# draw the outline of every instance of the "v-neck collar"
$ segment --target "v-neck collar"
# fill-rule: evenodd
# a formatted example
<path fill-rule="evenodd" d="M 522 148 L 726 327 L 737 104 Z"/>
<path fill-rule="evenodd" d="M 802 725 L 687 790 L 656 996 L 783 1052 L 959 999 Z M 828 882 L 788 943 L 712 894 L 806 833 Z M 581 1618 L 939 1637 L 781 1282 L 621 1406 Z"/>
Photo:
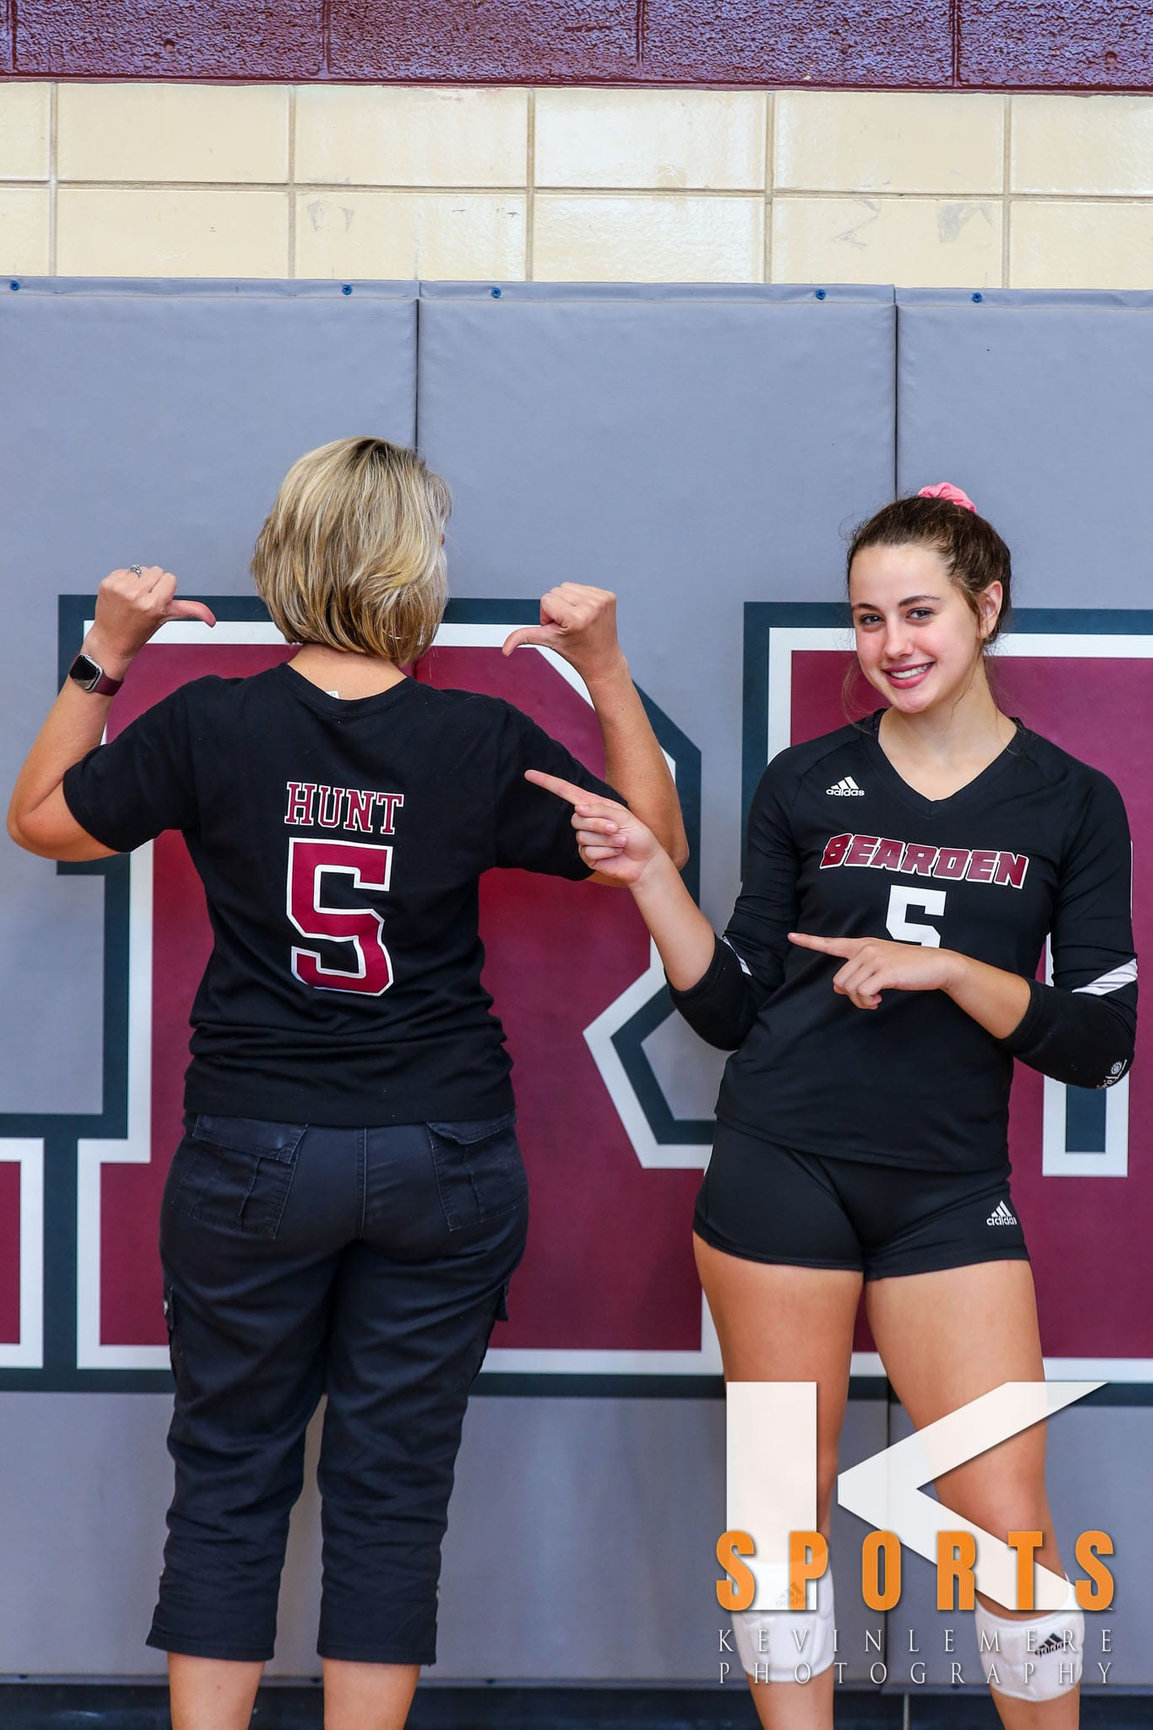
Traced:
<path fill-rule="evenodd" d="M 991 762 L 974 777 L 955 792 L 942 799 L 931 799 L 922 794 L 903 778 L 887 756 L 879 739 L 880 720 L 886 711 L 882 709 L 873 713 L 866 722 L 866 745 L 875 760 L 875 764 L 896 794 L 921 814 L 940 814 L 951 813 L 975 797 L 985 795 L 993 781 L 1000 776 L 1019 753 L 1019 748 L 1028 731 L 1017 717 L 1010 717 L 1015 727 L 1014 735 Z"/>

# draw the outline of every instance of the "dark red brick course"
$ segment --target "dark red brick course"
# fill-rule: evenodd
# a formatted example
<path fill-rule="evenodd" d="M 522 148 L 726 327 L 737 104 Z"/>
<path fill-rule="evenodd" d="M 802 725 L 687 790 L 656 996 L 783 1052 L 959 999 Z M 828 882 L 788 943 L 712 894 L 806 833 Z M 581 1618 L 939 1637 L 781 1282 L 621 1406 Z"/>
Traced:
<path fill-rule="evenodd" d="M 627 81 L 637 78 L 637 0 L 331 0 L 329 69 L 335 78 L 542 82 Z"/>
<path fill-rule="evenodd" d="M 30 77 L 261 80 L 306 80 L 733 85 L 1101 90 L 1153 90 L 1153 4 L 1148 0 L 0 0 L 0 72 Z"/>
<path fill-rule="evenodd" d="M 952 75 L 953 54 L 949 0 L 760 0 L 645 0 L 643 38 L 645 77 L 687 83 L 712 82 L 795 85 L 806 83 L 849 86 L 948 85 Z"/>
<path fill-rule="evenodd" d="M 962 85 L 985 88 L 1153 89 L 1153 11 L 1144 0 L 959 0 L 959 72 Z"/>
<path fill-rule="evenodd" d="M 112 0 L 19 0 L 15 36 L 15 68 L 18 73 L 38 76 L 257 79 L 311 79 L 324 71 L 322 0 Z"/>

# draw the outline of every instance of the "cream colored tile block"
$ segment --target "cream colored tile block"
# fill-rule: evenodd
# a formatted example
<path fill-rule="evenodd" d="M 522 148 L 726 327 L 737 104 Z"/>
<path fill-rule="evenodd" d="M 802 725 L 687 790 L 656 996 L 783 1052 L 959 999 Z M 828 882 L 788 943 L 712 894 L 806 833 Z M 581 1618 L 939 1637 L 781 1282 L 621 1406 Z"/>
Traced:
<path fill-rule="evenodd" d="M 535 147 L 535 179 L 537 186 L 684 189 L 764 189 L 766 98 L 761 92 L 600 90 L 582 89 L 541 89 L 536 96 Z"/>
<path fill-rule="evenodd" d="M 299 182 L 408 186 L 525 186 L 527 178 L 528 96 L 525 90 L 312 85 L 299 88 L 297 98 L 295 173 Z"/>
<path fill-rule="evenodd" d="M 903 198 L 861 198 L 857 199 L 778 197 L 773 200 L 771 257 L 774 282 L 892 283 L 903 286 L 995 286 L 1002 281 L 1002 216 L 1000 203 Z"/>
<path fill-rule="evenodd" d="M 1013 98 L 1010 187 L 1012 191 L 1047 193 L 1153 194 L 1153 97 L 1104 97 L 1024 96 Z"/>
<path fill-rule="evenodd" d="M 1004 184 L 1003 151 L 1004 98 L 982 94 L 786 91 L 776 95 L 773 184 L 776 189 L 934 193 L 1000 193 Z"/>
<path fill-rule="evenodd" d="M 0 83 L 0 180 L 47 179 L 49 175 L 50 104 L 50 85 L 34 83 Z"/>
<path fill-rule="evenodd" d="M 139 189 L 95 189 L 61 187 L 57 196 L 57 269 L 62 274 L 106 276 L 277 277 L 288 273 L 288 202 L 285 193 L 250 191 Z"/>
<path fill-rule="evenodd" d="M 50 252 L 49 194 L 47 189 L 0 187 L 0 272 L 5 276 L 16 274 L 42 275 L 48 273 Z M 6 282 L 1 287 L 8 293 Z"/>
<path fill-rule="evenodd" d="M 677 196 L 588 197 L 538 194 L 535 204 L 534 279 L 564 281 L 762 281 L 764 205 L 762 199 Z"/>
<path fill-rule="evenodd" d="M 319 188 L 298 193 L 297 208 L 296 273 L 298 277 L 471 280 L 478 279 L 521 279 L 525 271 L 526 202 L 524 196 L 462 193 L 345 192 Z"/>
<path fill-rule="evenodd" d="M 58 103 L 57 161 L 60 180 L 163 182 L 277 182 L 286 180 L 288 171 L 288 90 L 281 86 L 218 86 L 195 84 L 75 84 L 60 84 Z"/>
<path fill-rule="evenodd" d="M 1045 202 L 1015 201 L 1010 206 L 1010 286 L 1017 287 L 1066 289 L 1149 288 L 1153 283 L 1153 205 L 1146 203 Z"/>

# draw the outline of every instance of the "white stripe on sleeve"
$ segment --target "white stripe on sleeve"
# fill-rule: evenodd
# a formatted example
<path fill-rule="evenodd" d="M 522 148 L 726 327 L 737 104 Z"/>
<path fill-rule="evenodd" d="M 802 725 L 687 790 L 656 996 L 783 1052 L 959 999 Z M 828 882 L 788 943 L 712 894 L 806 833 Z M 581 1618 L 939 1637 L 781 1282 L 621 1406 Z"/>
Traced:
<path fill-rule="evenodd" d="M 744 974 L 749 977 L 752 977 L 751 970 L 746 962 L 735 948 L 727 936 L 722 936 L 720 940 L 736 955 L 740 966 Z"/>
<path fill-rule="evenodd" d="M 1136 981 L 1137 977 L 1137 962 L 1134 958 L 1119 967 L 1080 987 L 1074 988 L 1076 992 L 1098 996 L 1110 993 Z"/>

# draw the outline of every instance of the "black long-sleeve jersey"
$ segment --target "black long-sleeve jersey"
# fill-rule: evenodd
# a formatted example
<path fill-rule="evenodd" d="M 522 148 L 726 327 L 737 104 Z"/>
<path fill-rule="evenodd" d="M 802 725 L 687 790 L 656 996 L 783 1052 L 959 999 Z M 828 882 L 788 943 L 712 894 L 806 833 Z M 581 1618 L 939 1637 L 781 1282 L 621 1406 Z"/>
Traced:
<path fill-rule="evenodd" d="M 936 1169 L 977 1170 L 1005 1163 L 1008 1102 L 1014 1057 L 1062 1081 L 1088 1087 L 1109 1086 L 1126 1074 L 1133 1056 L 1137 991 L 1130 902 L 1131 849 L 1124 805 L 1109 779 L 1023 727 L 997 759 L 955 795 L 933 802 L 900 778 L 879 744 L 880 711 L 869 720 L 781 752 L 764 772 L 750 812 L 746 877 L 730 923 L 701 982 L 672 998 L 692 1027 L 713 1044 L 733 1050 L 716 1105 L 719 1120 L 788 1147 L 853 1159 Z M 1011 1036 L 997 1041 L 941 992 L 886 991 L 876 1011 L 863 1012 L 831 988 L 841 961 L 788 943 L 789 930 L 834 937 L 881 937 L 945 947 L 1031 980 L 1031 1004 Z M 1034 979 L 1047 935 L 1052 943 L 1052 985 Z"/>

